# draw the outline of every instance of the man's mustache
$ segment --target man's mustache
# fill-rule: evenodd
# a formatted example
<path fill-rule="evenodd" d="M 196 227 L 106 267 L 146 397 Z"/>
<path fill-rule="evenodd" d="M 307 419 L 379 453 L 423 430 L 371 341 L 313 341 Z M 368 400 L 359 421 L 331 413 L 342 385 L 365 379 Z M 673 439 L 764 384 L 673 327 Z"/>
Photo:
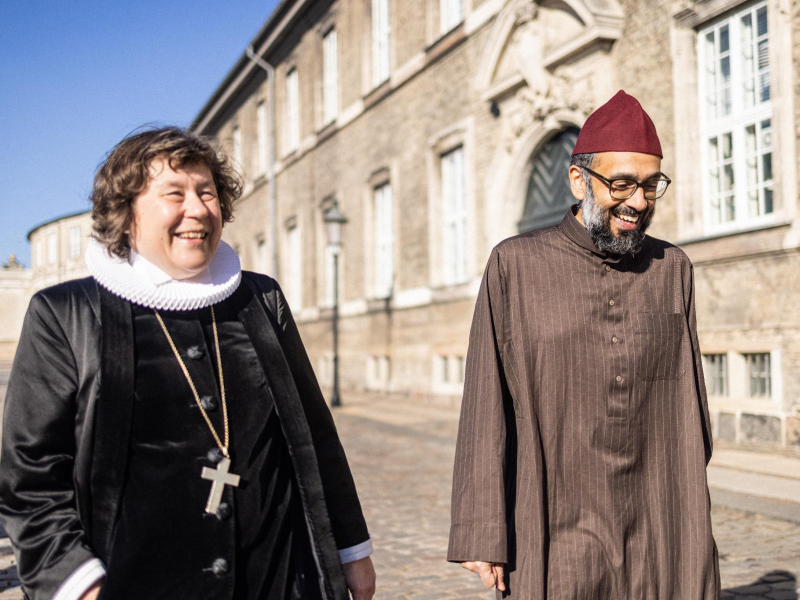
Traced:
<path fill-rule="evenodd" d="M 613 215 L 621 215 L 638 216 L 643 217 L 647 212 L 647 208 L 642 211 L 638 211 L 627 206 L 623 205 L 619 205 L 616 207 L 611 209 L 610 212 Z"/>

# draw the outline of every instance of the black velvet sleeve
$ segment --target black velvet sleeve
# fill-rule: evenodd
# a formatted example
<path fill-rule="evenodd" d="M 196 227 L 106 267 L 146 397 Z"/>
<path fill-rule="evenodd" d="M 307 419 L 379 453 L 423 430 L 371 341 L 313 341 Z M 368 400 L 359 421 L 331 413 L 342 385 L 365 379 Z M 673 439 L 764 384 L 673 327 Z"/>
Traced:
<path fill-rule="evenodd" d="M 77 513 L 73 475 L 75 450 L 77 370 L 75 358 L 60 324 L 46 298 L 40 294 L 33 297 L 26 316 L 7 391 L 3 425 L 2 452 L 0 456 L 0 516 L 16 552 L 19 576 L 30 600 L 49 600 L 65 580 L 79 567 L 95 556 L 86 543 L 86 537 Z"/>
<path fill-rule="evenodd" d="M 369 540 L 369 535 L 358 497 L 354 481 L 330 411 L 324 399 L 298 330 L 280 286 L 274 281 L 275 290 L 276 314 L 279 327 L 279 338 L 298 390 L 304 409 L 315 449 L 327 507 L 336 544 L 340 550 L 358 545 Z"/>

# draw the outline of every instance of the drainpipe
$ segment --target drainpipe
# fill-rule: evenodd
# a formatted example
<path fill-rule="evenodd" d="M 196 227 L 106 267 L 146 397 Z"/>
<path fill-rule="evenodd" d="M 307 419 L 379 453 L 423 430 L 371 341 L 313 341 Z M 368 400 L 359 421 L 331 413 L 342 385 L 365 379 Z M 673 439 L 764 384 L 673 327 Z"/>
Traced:
<path fill-rule="evenodd" d="M 246 50 L 247 57 L 266 72 L 269 85 L 269 102 L 270 106 L 269 117 L 269 146 L 268 177 L 270 193 L 271 246 L 272 268 L 272 276 L 278 279 L 278 260 L 277 237 L 278 233 L 277 218 L 277 202 L 275 178 L 275 100 L 274 67 L 255 53 L 252 44 Z"/>

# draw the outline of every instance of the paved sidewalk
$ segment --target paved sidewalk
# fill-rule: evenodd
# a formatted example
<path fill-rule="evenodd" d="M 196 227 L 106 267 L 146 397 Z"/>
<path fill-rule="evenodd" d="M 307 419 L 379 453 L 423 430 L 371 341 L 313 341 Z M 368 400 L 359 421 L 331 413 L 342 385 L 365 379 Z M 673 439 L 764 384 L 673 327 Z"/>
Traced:
<path fill-rule="evenodd" d="M 476 577 L 446 561 L 452 467 L 459 414 L 454 408 L 437 407 L 395 398 L 356 399 L 344 395 L 345 406 L 333 413 L 354 474 L 376 549 L 374 560 L 378 574 L 378 600 L 490 600 L 495 595 L 482 589 Z M 719 551 L 724 600 L 798 600 L 798 578 L 800 574 L 800 523 L 764 515 L 757 504 L 748 512 L 714 501 L 712 521 Z M 757 503 L 774 502 L 797 505 L 786 500 L 797 480 L 794 459 L 722 449 L 715 454 L 713 466 L 709 468 L 709 479 L 713 484 L 712 499 L 721 492 L 736 498 L 755 496 Z M 22 598 L 8 539 L 0 534 L 0 600 L 18 600 Z"/>
<path fill-rule="evenodd" d="M 800 458 L 730 449 L 715 450 L 707 472 L 712 500 L 715 504 L 764 514 L 800 523 Z"/>

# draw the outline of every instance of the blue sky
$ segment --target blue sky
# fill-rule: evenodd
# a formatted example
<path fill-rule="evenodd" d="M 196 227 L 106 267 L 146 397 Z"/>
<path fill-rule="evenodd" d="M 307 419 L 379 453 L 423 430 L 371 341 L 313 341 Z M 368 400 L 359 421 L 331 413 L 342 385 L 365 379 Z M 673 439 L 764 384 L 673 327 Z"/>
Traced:
<path fill-rule="evenodd" d="M 196 1 L 147 0 L 120 2 L 89 0 L 74 2 L 39 0 L 32 2 L 0 2 L 0 264 L 13 252 L 29 267 L 30 249 L 25 234 L 38 224 L 61 215 L 86 210 L 94 172 L 106 153 L 126 134 L 145 123 L 188 125 L 269 16 L 278 0 Z"/>

